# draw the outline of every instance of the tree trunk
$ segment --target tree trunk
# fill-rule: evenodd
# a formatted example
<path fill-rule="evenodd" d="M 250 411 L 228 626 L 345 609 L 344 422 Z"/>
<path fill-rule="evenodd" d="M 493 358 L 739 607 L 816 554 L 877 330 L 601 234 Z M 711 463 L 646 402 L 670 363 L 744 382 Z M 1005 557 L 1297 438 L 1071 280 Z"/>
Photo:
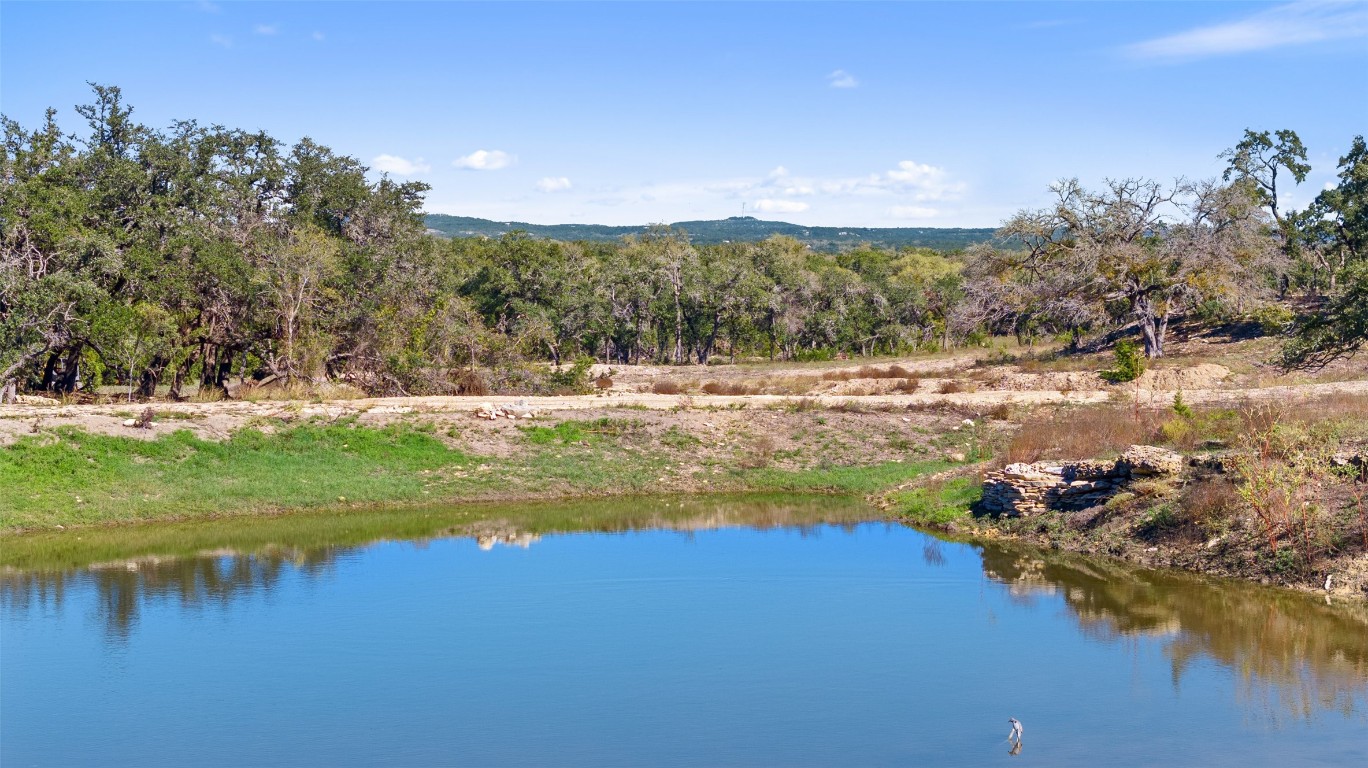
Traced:
<path fill-rule="evenodd" d="M 84 342 L 78 342 L 68 350 L 63 363 L 62 374 L 56 382 L 56 390 L 65 393 L 75 392 L 79 383 L 80 357 L 84 346 Z"/>
<path fill-rule="evenodd" d="M 677 364 L 681 364 L 685 361 L 683 345 L 683 317 L 682 308 L 680 300 L 680 283 L 675 281 L 674 286 L 675 328 L 675 343 L 674 360 Z"/>
<path fill-rule="evenodd" d="M 181 392 L 184 383 L 199 357 L 200 349 L 196 348 L 190 352 L 185 361 L 174 371 L 168 395 L 169 400 L 176 401 L 183 399 Z"/>
<path fill-rule="evenodd" d="M 0 383 L 0 404 L 13 404 L 17 398 L 17 380 L 12 378 Z"/>
<path fill-rule="evenodd" d="M 150 398 L 155 396 L 155 392 L 161 380 L 168 362 L 163 355 L 157 355 L 143 371 L 139 381 L 138 394 L 143 397 Z"/>
<path fill-rule="evenodd" d="M 1152 359 L 1163 357 L 1163 334 L 1166 327 L 1167 318 L 1161 322 L 1151 311 L 1138 315 L 1137 320 L 1142 334 L 1144 346 L 1144 352 L 1147 358 Z"/>
<path fill-rule="evenodd" d="M 44 367 L 44 372 L 41 384 L 41 391 L 51 391 L 54 385 L 58 364 L 61 358 L 60 350 L 56 350 L 51 352 Z"/>

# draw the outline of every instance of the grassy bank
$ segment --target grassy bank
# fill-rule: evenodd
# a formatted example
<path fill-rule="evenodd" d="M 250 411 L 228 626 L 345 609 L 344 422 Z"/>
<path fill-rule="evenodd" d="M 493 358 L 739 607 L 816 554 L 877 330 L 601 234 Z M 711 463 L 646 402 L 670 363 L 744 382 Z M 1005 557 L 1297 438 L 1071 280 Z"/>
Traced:
<path fill-rule="evenodd" d="M 882 506 L 897 518 L 959 536 L 984 539 L 1008 537 L 1055 549 L 1118 557 L 1156 567 L 1171 567 L 1318 590 L 1361 598 L 1368 596 L 1368 490 L 1361 461 L 1368 443 L 1368 397 L 1338 396 L 1323 399 L 1228 408 L 1133 409 L 1109 407 L 1058 410 L 1031 415 L 998 450 L 999 462 L 1060 462 L 1084 458 L 1111 459 L 1132 444 L 1161 445 L 1187 456 L 1183 470 L 1171 476 L 1138 479 L 1097 505 L 1084 509 L 1002 517 L 976 516 L 971 510 L 981 495 L 980 477 L 939 477 L 884 495 Z"/>
<path fill-rule="evenodd" d="M 151 440 L 93 434 L 66 427 L 26 437 L 0 450 L 0 529 L 5 532 L 145 520 L 195 519 L 300 510 L 364 508 L 387 504 L 498 501 L 655 493 L 736 492 L 806 492 L 867 494 L 948 465 L 889 453 L 865 455 L 860 463 L 841 464 L 842 443 L 830 440 L 777 458 L 773 447 L 750 435 L 732 435 L 738 454 L 719 454 L 703 441 L 675 427 L 660 430 L 628 417 L 505 428 L 501 443 L 484 451 L 458 429 L 416 420 L 371 427 L 354 420 L 263 423 L 235 431 L 229 439 L 211 442 L 183 430 Z"/>
<path fill-rule="evenodd" d="M 385 540 L 420 542 L 431 538 L 457 536 L 510 540 L 518 536 L 576 532 L 620 532 L 648 529 L 694 530 L 735 524 L 762 528 L 865 521 L 879 513 L 861 497 L 840 495 L 795 497 L 789 494 L 707 495 L 703 496 L 660 496 L 550 502 L 435 504 L 378 507 L 339 514 L 330 509 L 300 511 L 286 515 L 235 517 L 102 528 L 92 531 L 42 531 L 8 538 L 0 552 L 0 566 L 25 571 L 62 571 L 102 564 L 124 565 L 128 560 L 157 560 L 187 558 L 205 553 L 272 554 L 295 559 Z"/>

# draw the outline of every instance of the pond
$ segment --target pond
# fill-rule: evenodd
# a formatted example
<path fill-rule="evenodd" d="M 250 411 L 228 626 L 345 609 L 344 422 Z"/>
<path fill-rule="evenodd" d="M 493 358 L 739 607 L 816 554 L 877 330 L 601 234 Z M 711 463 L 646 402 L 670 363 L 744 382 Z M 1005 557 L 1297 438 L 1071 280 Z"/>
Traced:
<path fill-rule="evenodd" d="M 429 510 L 75 532 L 5 540 L 0 588 L 0 761 L 7 765 L 873 766 L 930 765 L 1363 765 L 1368 754 L 1368 620 L 1362 606 L 1327 605 L 1322 598 L 1015 547 L 947 542 L 899 524 L 863 521 L 876 513 L 857 501 L 834 499 L 675 499 L 493 510 Z M 1024 723 L 1023 749 L 1009 755 L 1009 716 Z"/>

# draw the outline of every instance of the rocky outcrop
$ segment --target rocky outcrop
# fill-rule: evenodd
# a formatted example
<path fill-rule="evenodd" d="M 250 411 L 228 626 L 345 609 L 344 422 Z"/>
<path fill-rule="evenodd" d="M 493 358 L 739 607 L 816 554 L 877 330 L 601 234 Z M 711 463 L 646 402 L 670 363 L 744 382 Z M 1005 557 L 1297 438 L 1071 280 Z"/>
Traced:
<path fill-rule="evenodd" d="M 485 403 L 473 413 L 476 417 L 482 419 L 487 419 L 492 421 L 504 418 L 513 420 L 534 418 L 538 413 L 537 409 L 528 408 L 525 401 L 520 401 L 512 406 L 497 406 L 491 403 Z"/>
<path fill-rule="evenodd" d="M 1070 511 L 1083 509 L 1102 504 L 1136 478 L 1170 475 L 1180 472 L 1184 463 L 1182 455 L 1165 449 L 1152 446 L 1132 446 L 1113 462 L 1085 461 L 1063 463 L 1047 462 L 1010 464 L 1001 470 L 986 475 L 979 511 L 992 515 L 1029 516 L 1054 511 Z"/>

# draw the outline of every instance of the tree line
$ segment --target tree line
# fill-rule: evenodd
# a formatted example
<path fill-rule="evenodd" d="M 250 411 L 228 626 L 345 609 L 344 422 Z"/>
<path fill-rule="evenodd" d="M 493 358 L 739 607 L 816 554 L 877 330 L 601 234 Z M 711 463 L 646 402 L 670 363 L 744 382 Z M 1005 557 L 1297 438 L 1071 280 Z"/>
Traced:
<path fill-rule="evenodd" d="M 117 87 L 93 85 L 93 103 L 76 108 L 87 125 L 82 136 L 63 133 L 53 110 L 31 131 L 5 117 L 0 193 L 0 399 L 22 390 L 60 392 L 118 383 L 131 396 L 225 387 L 231 380 L 346 381 L 375 394 L 532 392 L 574 385 L 545 362 L 680 363 L 759 356 L 787 360 L 894 353 L 980 344 L 993 335 L 1066 336 L 1074 345 L 1135 323 L 1150 357 L 1162 356 L 1168 322 L 1179 315 L 1229 316 L 1261 309 L 1280 296 L 1302 296 L 1315 311 L 1288 320 L 1287 365 L 1319 365 L 1362 345 L 1368 309 L 1364 202 L 1368 173 L 1362 137 L 1339 163 L 1339 183 L 1302 211 L 1290 212 L 1279 195 L 1310 172 L 1295 133 L 1249 133 L 1228 153 L 1226 177 L 1200 183 L 1118 179 L 1092 191 L 1071 180 L 1055 185 L 1052 207 L 1015 214 L 999 231 L 1001 242 L 958 251 L 863 246 L 822 254 L 787 236 L 746 243 L 696 244 L 681 230 L 660 226 L 613 243 L 542 241 L 517 232 L 495 239 L 445 239 L 427 235 L 421 214 L 426 184 L 369 178 L 365 165 L 307 138 L 289 147 L 266 134 L 180 120 L 164 131 L 137 123 Z"/>

